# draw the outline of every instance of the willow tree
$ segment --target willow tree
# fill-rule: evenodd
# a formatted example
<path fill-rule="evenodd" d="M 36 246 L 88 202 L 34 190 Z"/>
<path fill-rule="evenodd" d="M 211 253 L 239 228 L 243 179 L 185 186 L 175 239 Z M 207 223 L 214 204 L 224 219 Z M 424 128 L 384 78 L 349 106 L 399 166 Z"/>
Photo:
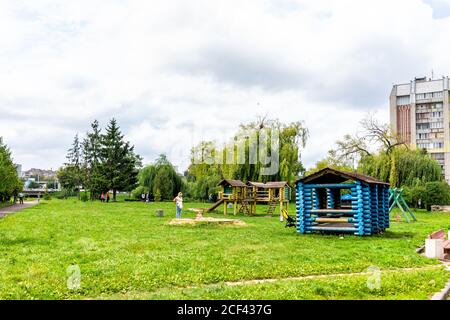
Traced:
<path fill-rule="evenodd" d="M 442 181 L 442 172 L 441 167 L 438 162 L 433 159 L 425 152 L 421 150 L 410 150 L 406 148 L 397 147 L 389 154 L 381 153 L 364 157 L 360 161 L 358 170 L 361 172 L 390 183 L 392 187 L 397 187 L 406 186 L 411 187 L 422 186 L 429 182 L 438 181 Z"/>
<path fill-rule="evenodd" d="M 440 165 L 424 151 L 416 150 L 410 150 L 408 146 L 396 135 L 391 130 L 389 124 L 381 124 L 370 115 L 361 122 L 362 131 L 358 134 L 354 135 L 347 135 L 336 143 L 337 147 L 329 153 L 329 158 L 338 163 L 352 163 L 354 170 L 377 178 L 390 183 L 392 187 L 409 186 L 417 186 L 425 184 L 432 181 L 440 181 L 442 178 L 442 171 Z"/>

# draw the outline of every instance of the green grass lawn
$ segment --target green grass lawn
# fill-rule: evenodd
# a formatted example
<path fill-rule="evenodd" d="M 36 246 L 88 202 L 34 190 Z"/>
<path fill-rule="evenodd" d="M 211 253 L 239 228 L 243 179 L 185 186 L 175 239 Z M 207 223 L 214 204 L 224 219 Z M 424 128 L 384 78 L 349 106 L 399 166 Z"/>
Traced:
<path fill-rule="evenodd" d="M 52 200 L 0 220 L 0 299 L 313 299 L 425 299 L 443 288 L 450 274 L 439 267 L 439 262 L 421 257 L 415 250 L 433 230 L 450 227 L 450 214 L 418 212 L 418 223 L 393 222 L 390 231 L 383 235 L 363 238 L 350 235 L 299 235 L 292 229 L 286 229 L 277 216 L 272 217 L 261 214 L 255 217 L 237 216 L 247 223 L 247 227 L 227 226 L 169 226 L 165 223 L 175 216 L 173 203 L 84 203 L 74 200 Z M 371 266 L 381 269 L 381 287 L 377 290 L 370 290 L 367 285 L 368 276 L 332 276 L 291 280 L 285 278 L 365 272 Z M 81 270 L 81 289 L 71 290 L 67 287 L 68 269 L 75 263 Z M 224 283 L 255 279 L 281 279 L 270 283 L 229 286 Z M 155 209 L 165 209 L 166 218 L 156 218 Z M 206 207 L 207 204 L 185 204 L 185 208 Z M 423 268 L 412 272 L 401 271 L 397 268 Z M 219 213 L 212 213 L 212 217 L 224 217 Z M 194 213 L 186 213 L 184 217 L 194 217 Z"/>

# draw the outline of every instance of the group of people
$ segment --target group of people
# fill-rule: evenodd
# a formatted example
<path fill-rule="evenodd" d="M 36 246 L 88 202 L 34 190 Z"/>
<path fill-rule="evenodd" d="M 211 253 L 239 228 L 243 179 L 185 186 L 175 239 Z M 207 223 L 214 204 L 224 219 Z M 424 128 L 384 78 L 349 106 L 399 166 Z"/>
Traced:
<path fill-rule="evenodd" d="M 106 192 L 106 195 L 103 191 L 100 197 L 100 199 L 102 203 L 106 202 L 109 203 L 110 199 L 110 192 L 108 192 L 110 191 Z"/>
<path fill-rule="evenodd" d="M 149 203 L 150 201 L 150 194 L 148 193 L 142 193 L 141 196 L 142 201 L 145 201 L 143 202 Z"/>

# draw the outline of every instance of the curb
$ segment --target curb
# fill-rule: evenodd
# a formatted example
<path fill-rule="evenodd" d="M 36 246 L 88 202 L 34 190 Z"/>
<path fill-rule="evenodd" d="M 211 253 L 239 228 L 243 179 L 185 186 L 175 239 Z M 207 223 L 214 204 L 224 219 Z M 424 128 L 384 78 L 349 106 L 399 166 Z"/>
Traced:
<path fill-rule="evenodd" d="M 450 294 L 450 278 L 445 288 L 440 292 L 435 294 L 431 299 L 431 300 L 438 301 L 445 301 Z"/>

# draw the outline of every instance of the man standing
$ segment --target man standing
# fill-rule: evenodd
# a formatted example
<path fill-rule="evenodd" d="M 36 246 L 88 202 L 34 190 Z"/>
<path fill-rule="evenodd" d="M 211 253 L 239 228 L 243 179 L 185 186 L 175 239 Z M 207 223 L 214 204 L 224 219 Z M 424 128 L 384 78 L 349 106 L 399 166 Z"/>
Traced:
<path fill-rule="evenodd" d="M 24 195 L 21 191 L 19 194 L 19 202 L 20 204 L 24 204 Z"/>

